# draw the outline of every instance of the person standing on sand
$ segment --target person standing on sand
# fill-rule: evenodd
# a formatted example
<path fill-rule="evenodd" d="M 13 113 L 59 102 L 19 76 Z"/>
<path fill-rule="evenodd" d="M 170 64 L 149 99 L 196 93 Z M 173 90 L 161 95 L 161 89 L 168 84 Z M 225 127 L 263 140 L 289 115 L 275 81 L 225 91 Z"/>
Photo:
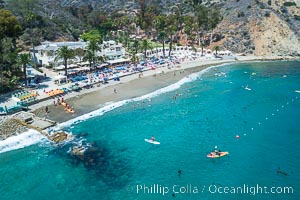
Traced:
<path fill-rule="evenodd" d="M 115 87 L 114 89 L 114 93 L 117 93 L 117 91 Z"/>
<path fill-rule="evenodd" d="M 46 106 L 45 109 L 46 114 L 47 114 L 49 110 L 48 111 L 48 106 Z"/>

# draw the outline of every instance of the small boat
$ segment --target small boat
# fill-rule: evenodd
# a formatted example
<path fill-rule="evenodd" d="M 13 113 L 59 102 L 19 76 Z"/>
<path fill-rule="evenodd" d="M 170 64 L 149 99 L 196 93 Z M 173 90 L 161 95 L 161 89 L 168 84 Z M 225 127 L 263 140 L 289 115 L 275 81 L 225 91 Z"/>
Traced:
<path fill-rule="evenodd" d="M 207 157 L 210 158 L 217 158 L 222 157 L 229 154 L 229 152 L 219 152 L 218 154 L 214 152 L 212 152 L 208 154 Z"/>
<path fill-rule="evenodd" d="M 296 93 L 300 93 L 300 90 L 295 90 Z"/>

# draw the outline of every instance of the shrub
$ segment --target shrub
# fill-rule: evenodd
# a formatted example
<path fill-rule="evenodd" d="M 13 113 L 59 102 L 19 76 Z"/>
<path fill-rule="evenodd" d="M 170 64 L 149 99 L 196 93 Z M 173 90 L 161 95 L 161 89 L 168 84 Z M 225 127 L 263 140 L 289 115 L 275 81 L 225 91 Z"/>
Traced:
<path fill-rule="evenodd" d="M 266 12 L 264 16 L 266 17 L 270 17 L 270 13 L 268 12 Z"/>
<path fill-rule="evenodd" d="M 272 6 L 270 5 L 272 4 L 271 0 L 268 0 L 267 4 L 268 2 L 268 5 Z"/>
<path fill-rule="evenodd" d="M 245 16 L 244 12 L 238 12 L 238 19 L 240 17 L 244 17 Z"/>
<path fill-rule="evenodd" d="M 285 20 L 287 22 L 289 22 L 290 20 L 287 16 Z"/>
<path fill-rule="evenodd" d="M 248 4 L 247 9 L 251 9 L 251 5 L 249 5 Z"/>
<path fill-rule="evenodd" d="M 289 6 L 296 6 L 296 3 L 294 2 L 284 2 L 284 4 L 283 5 L 288 7 Z"/>

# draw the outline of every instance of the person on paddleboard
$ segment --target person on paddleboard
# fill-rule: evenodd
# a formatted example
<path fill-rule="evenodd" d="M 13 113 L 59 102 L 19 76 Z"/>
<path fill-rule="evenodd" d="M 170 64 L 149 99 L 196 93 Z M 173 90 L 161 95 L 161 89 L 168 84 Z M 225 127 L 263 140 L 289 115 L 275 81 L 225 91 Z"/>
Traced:
<path fill-rule="evenodd" d="M 215 155 L 219 155 L 218 156 L 220 155 L 220 151 L 216 145 L 214 151 Z"/>
<path fill-rule="evenodd" d="M 155 138 L 152 134 L 151 140 L 154 142 L 155 140 Z"/>

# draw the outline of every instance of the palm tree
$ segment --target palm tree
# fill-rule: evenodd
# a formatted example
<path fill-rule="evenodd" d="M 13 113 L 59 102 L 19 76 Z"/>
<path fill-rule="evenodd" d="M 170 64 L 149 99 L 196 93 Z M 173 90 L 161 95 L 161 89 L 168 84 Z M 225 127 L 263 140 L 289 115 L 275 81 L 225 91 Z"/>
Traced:
<path fill-rule="evenodd" d="M 92 67 L 92 63 L 94 60 L 94 55 L 92 51 L 89 50 L 85 52 L 83 59 L 84 61 L 88 61 L 90 66 L 91 67 Z"/>
<path fill-rule="evenodd" d="M 200 45 L 201 49 L 201 56 L 203 56 L 203 54 L 204 50 L 203 50 L 205 46 L 206 45 L 202 42 Z"/>
<path fill-rule="evenodd" d="M 101 49 L 99 45 L 99 41 L 95 40 L 90 40 L 88 44 L 87 49 L 90 50 L 93 54 L 93 64 L 95 68 L 96 51 L 100 50 L 98 51 L 102 50 Z"/>
<path fill-rule="evenodd" d="M 102 63 L 106 61 L 108 59 L 107 56 L 99 56 L 98 59 L 98 61 L 102 62 Z"/>
<path fill-rule="evenodd" d="M 131 63 L 132 61 L 135 65 L 136 68 L 136 64 L 139 60 L 138 56 L 136 55 L 134 50 L 132 50 L 131 54 L 132 52 Z"/>
<path fill-rule="evenodd" d="M 136 68 L 137 65 L 137 61 L 136 57 L 139 47 L 139 41 L 135 39 L 133 42 L 132 47 L 132 55 L 134 59 L 133 58 L 134 62 Z"/>
<path fill-rule="evenodd" d="M 26 13 L 25 20 L 26 21 L 29 23 L 30 23 L 31 35 L 31 43 L 33 52 L 33 56 L 34 62 L 38 63 L 37 62 L 37 60 L 35 52 L 35 48 L 33 40 L 33 25 L 36 18 L 36 16 L 32 11 L 28 11 L 30 12 Z"/>
<path fill-rule="evenodd" d="M 65 76 L 67 76 L 67 62 L 69 59 L 73 59 L 75 57 L 74 50 L 70 49 L 66 46 L 64 46 L 60 47 L 56 52 L 56 54 L 55 61 L 56 61 L 60 59 L 63 59 L 64 64 L 65 68 Z"/>
<path fill-rule="evenodd" d="M 32 61 L 30 53 L 26 53 L 24 54 L 19 54 L 17 59 L 17 63 L 20 65 L 22 65 L 23 69 L 23 73 L 25 81 L 25 86 L 27 86 L 28 85 L 27 80 L 27 69 L 26 71 L 27 65 L 32 64 L 33 64 L 33 61 Z"/>
<path fill-rule="evenodd" d="M 214 45 L 213 50 L 216 51 L 215 55 L 217 55 L 217 53 L 220 49 L 220 47 L 219 46 L 215 46 Z"/>
<path fill-rule="evenodd" d="M 173 41 L 173 37 L 176 32 L 176 27 L 174 25 L 170 25 L 168 28 L 168 31 L 170 35 L 170 39 L 169 50 L 169 58 L 171 55 Z"/>
<path fill-rule="evenodd" d="M 165 44 L 166 32 L 164 31 L 159 32 L 159 36 L 158 34 L 159 39 L 162 43 L 163 47 L 163 57 L 165 57 Z"/>
<path fill-rule="evenodd" d="M 150 42 L 146 39 L 144 40 L 143 40 L 141 44 L 141 48 L 144 52 L 144 57 L 146 63 L 147 58 L 146 51 L 147 53 L 147 49 L 151 49 L 152 47 Z"/>
<path fill-rule="evenodd" d="M 85 53 L 85 52 L 82 48 L 78 48 L 74 50 L 75 55 L 79 57 L 80 61 L 81 64 L 82 60 L 82 59 Z"/>
<path fill-rule="evenodd" d="M 136 55 L 138 51 L 140 44 L 139 46 L 139 41 L 135 39 L 133 42 L 133 46 L 132 46 L 134 50 L 134 51 Z"/>

